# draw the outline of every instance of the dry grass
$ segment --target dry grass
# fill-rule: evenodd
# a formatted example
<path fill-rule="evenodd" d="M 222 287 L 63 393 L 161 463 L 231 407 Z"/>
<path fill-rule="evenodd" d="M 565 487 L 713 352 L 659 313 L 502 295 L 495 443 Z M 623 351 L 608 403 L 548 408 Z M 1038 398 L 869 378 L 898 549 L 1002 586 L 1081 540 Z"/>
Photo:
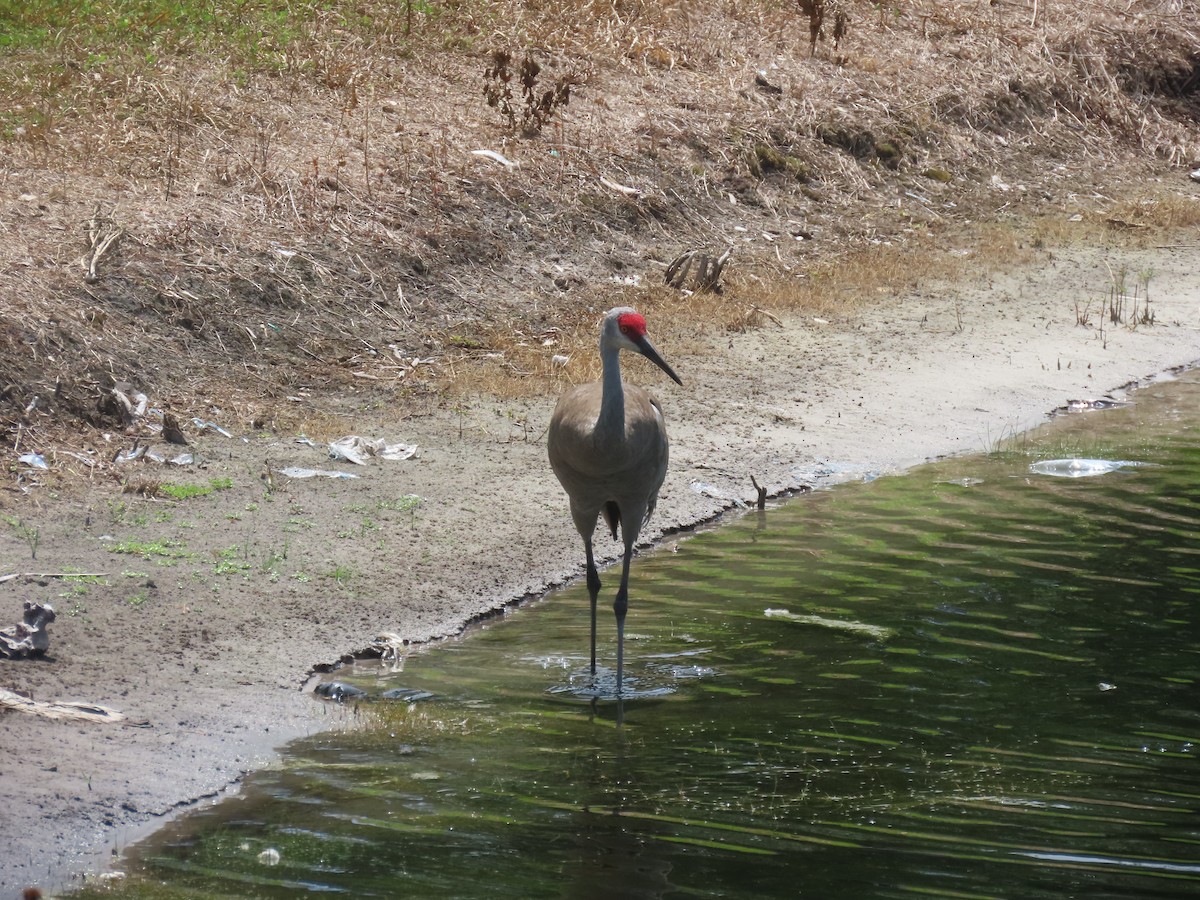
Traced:
<path fill-rule="evenodd" d="M 459 395 L 529 396 L 595 375 L 594 327 L 600 311 L 620 302 L 640 306 L 683 336 L 763 327 L 782 314 L 853 315 L 923 280 L 949 278 L 989 254 L 988 242 L 1034 245 L 1100 234 L 1195 226 L 1196 203 L 1184 195 L 1144 195 L 1147 174 L 1200 160 L 1196 137 L 1200 20 L 1190 2 L 1142 0 L 1120 5 L 907 3 L 884 7 L 846 1 L 850 28 L 836 50 L 824 41 L 809 58 L 807 23 L 790 4 L 554 0 L 417 6 L 380 2 L 293 5 L 287 19 L 250 0 L 242 6 L 252 28 L 183 17 L 167 32 L 152 17 L 168 0 L 143 0 L 132 27 L 98 17 L 39 40 L 31 30 L 0 59 L 0 268 L 7 273 L 0 310 L 0 425 L 9 446 L 66 442 L 81 424 L 102 431 L 121 427 L 104 404 L 113 381 L 128 381 L 184 417 L 221 415 L 230 427 L 328 428 L 345 414 L 384 401 L 396 416 Z M 546 73 L 588 73 L 534 137 L 515 135 L 483 99 L 483 73 L 494 49 L 533 50 Z M 684 295 L 657 286 L 668 261 L 687 246 L 719 251 L 734 246 L 724 293 Z M 87 226 L 98 207 L 123 233 L 96 264 L 98 281 L 84 280 Z M 21 6 L 23 29 L 42 12 L 58 7 L 45 1 Z"/>
<path fill-rule="evenodd" d="M 1200 226 L 1200 197 L 1194 194 L 1186 195 L 1179 193 L 1156 193 L 1152 194 L 1136 194 L 1113 204 L 1106 212 L 1104 222 L 1112 227 L 1145 230 L 1149 237 L 1160 239 L 1163 232 L 1174 232 L 1186 229 L 1194 229 Z"/>

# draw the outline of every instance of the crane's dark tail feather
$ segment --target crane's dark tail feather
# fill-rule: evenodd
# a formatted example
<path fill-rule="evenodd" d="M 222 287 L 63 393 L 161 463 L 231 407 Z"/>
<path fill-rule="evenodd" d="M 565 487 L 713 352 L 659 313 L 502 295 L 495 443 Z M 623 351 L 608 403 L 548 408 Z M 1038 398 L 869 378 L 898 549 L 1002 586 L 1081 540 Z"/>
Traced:
<path fill-rule="evenodd" d="M 604 518 L 614 540 L 618 540 L 618 529 L 621 519 L 620 509 L 618 505 L 615 501 L 607 501 L 602 510 Z"/>
<path fill-rule="evenodd" d="M 645 526 L 655 511 L 658 497 L 657 492 L 656 491 L 649 499 L 645 516 L 639 526 Z"/>

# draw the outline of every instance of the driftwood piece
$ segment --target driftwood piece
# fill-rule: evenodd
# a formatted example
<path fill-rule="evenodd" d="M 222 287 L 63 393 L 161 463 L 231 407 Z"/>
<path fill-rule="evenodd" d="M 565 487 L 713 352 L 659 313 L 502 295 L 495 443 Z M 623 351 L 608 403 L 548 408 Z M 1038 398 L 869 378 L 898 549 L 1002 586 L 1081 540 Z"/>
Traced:
<path fill-rule="evenodd" d="M 732 254 L 732 247 L 716 258 L 709 254 L 697 249 L 686 250 L 674 259 L 667 268 L 664 277 L 665 284 L 678 289 L 684 289 L 690 272 L 694 269 L 694 282 L 696 290 L 718 293 L 722 291 L 720 280 L 725 266 Z"/>
<path fill-rule="evenodd" d="M 50 604 L 39 604 L 26 600 L 24 604 L 23 622 L 0 629 L 0 657 L 13 659 L 44 656 L 49 646 L 48 625 L 56 620 L 56 612 Z"/>
<path fill-rule="evenodd" d="M 117 723 L 126 721 L 127 716 L 117 711 L 101 705 L 68 701 L 37 701 L 0 687 L 0 709 L 9 709 L 52 719 L 106 723 Z"/>
<path fill-rule="evenodd" d="M 110 388 L 107 398 L 103 400 L 101 408 L 104 412 L 114 415 L 126 426 L 134 425 L 144 418 L 148 410 L 149 399 L 145 393 L 135 390 L 132 385 L 124 382 L 118 382 Z"/>

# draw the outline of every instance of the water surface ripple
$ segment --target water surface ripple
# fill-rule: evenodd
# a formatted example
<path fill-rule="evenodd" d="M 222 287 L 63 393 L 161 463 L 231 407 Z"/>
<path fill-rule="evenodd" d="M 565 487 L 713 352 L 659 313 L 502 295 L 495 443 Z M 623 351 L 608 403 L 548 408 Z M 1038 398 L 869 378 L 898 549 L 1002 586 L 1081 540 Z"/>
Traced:
<path fill-rule="evenodd" d="M 1132 407 L 1066 418 L 991 457 L 943 461 L 897 477 L 820 492 L 643 556 L 635 565 L 627 651 L 635 692 L 617 729 L 614 706 L 586 673 L 587 597 L 580 585 L 397 665 L 366 663 L 336 676 L 376 695 L 396 686 L 433 692 L 423 703 L 363 703 L 362 729 L 297 742 L 280 768 L 252 776 L 241 796 L 188 816 L 132 852 L 129 881 L 115 895 L 167 897 L 290 897 L 312 892 L 371 897 L 538 898 L 1186 897 L 1200 895 L 1200 622 L 1200 385 L 1189 377 L 1141 391 Z M 1092 478 L 1063 479 L 1030 473 L 1031 462 L 1071 456 L 1153 462 Z M 602 659 L 611 666 L 613 628 L 604 610 Z"/>

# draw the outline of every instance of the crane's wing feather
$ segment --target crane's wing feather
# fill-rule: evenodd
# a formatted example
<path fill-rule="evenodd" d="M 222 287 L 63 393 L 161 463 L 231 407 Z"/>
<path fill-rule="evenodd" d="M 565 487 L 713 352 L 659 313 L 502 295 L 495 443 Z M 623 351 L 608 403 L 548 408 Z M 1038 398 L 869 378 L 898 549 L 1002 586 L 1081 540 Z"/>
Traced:
<path fill-rule="evenodd" d="M 646 391 L 636 386 L 625 384 L 625 428 L 622 435 L 597 435 L 595 425 L 599 415 L 601 391 L 598 383 L 575 387 L 564 394 L 552 415 L 548 439 L 548 452 L 552 468 L 569 496 L 578 527 L 582 521 L 594 522 L 601 512 L 614 536 L 618 524 L 635 537 L 653 510 L 667 470 L 669 450 L 664 417 L 658 404 Z M 615 517 L 610 510 L 610 505 L 615 505 Z"/>

